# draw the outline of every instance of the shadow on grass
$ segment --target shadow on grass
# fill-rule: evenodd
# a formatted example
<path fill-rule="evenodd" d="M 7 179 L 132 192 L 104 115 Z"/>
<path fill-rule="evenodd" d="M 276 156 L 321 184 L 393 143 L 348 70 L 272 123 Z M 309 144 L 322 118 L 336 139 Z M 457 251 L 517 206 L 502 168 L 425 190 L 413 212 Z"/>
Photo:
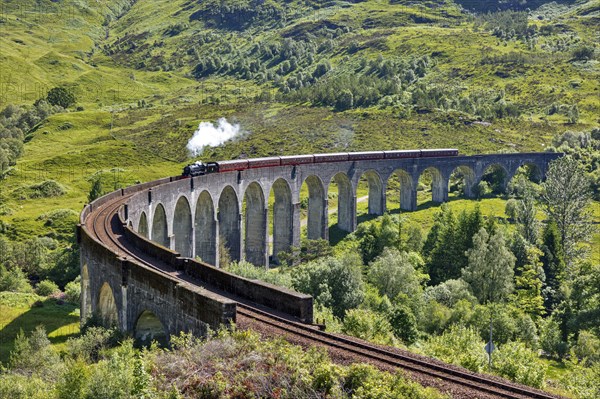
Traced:
<path fill-rule="evenodd" d="M 5 363 L 8 361 L 10 353 L 14 347 L 14 340 L 21 329 L 28 335 L 39 325 L 44 326 L 51 344 L 55 345 L 65 343 L 69 338 L 77 336 L 80 332 L 79 325 L 79 317 L 76 313 L 77 306 L 69 303 L 62 303 L 55 299 L 47 298 L 33 303 L 28 309 L 6 324 L 0 324 L 0 362 Z M 8 306 L 0 304 L 0 308 L 6 308 L 9 313 L 12 309 Z"/>

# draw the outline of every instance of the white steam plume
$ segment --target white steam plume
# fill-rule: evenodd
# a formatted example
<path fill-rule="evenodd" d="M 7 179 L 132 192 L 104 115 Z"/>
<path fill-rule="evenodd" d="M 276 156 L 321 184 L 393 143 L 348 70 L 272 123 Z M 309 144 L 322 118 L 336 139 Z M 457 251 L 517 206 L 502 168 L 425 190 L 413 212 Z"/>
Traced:
<path fill-rule="evenodd" d="M 192 138 L 188 142 L 186 147 L 190 152 L 193 157 L 201 154 L 205 147 L 213 147 L 221 145 L 225 142 L 233 139 L 240 135 L 240 124 L 231 124 L 224 118 L 220 118 L 215 126 L 210 122 L 201 122 L 198 128 L 194 133 Z"/>

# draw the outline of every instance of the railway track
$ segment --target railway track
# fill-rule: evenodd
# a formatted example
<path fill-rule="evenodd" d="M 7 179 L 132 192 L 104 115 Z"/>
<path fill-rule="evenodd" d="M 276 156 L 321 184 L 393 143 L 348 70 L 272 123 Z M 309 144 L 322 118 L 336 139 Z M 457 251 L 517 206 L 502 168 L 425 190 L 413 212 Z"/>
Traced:
<path fill-rule="evenodd" d="M 325 347 L 343 356 L 358 359 L 389 368 L 399 368 L 424 376 L 430 379 L 443 381 L 447 384 L 453 384 L 469 391 L 479 393 L 486 397 L 517 399 L 529 398 L 544 399 L 556 399 L 557 396 L 496 378 L 470 372 L 456 367 L 428 361 L 415 356 L 409 356 L 392 349 L 388 349 L 370 344 L 365 341 L 333 334 L 318 330 L 313 326 L 291 321 L 246 303 L 236 301 L 237 315 L 275 330 L 285 336 L 298 338 L 304 342 Z M 86 228 L 95 236 L 97 240 L 121 257 L 132 259 L 154 269 L 159 273 L 207 287 L 189 276 L 182 278 L 181 273 L 159 261 L 139 253 L 139 249 L 128 246 L 122 235 L 122 229 L 118 215 L 120 208 L 130 196 L 123 196 L 118 199 L 108 203 L 92 212 L 85 221 Z M 468 394 L 463 397 L 478 397 L 477 393 L 470 396 Z"/>

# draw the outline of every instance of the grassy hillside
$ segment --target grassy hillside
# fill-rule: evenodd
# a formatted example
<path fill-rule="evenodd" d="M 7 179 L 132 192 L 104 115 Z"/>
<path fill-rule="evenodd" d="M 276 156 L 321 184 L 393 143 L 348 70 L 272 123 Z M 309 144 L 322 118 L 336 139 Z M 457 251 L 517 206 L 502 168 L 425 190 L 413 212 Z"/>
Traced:
<path fill-rule="evenodd" d="M 23 155 L 0 183 L 2 232 L 12 239 L 57 233 L 42 215 L 56 209 L 82 209 L 93 177 L 102 174 L 105 190 L 178 172 L 189 156 L 184 147 L 199 123 L 225 117 L 240 124 L 245 134 L 241 139 L 204 152 L 203 158 L 216 159 L 326 151 L 458 146 L 462 153 L 544 150 L 555 136 L 567 130 L 587 130 L 598 125 L 598 58 L 594 51 L 600 1 L 567 1 L 540 7 L 530 12 L 523 28 L 523 14 L 487 18 L 466 12 L 459 4 L 446 0 L 416 2 L 410 1 L 264 1 L 115 1 L 4 1 L 0 23 L 0 109 L 9 104 L 30 105 L 53 87 L 65 86 L 77 96 L 76 107 L 53 115 L 27 132 Z M 55 179 L 66 191 L 55 197 L 31 199 L 20 194 L 32 185 Z M 575 49 L 592 48 L 591 60 L 574 60 Z M 352 104 L 340 102 L 342 92 L 351 96 Z M 487 1 L 485 11 L 496 9 L 498 4 Z"/>

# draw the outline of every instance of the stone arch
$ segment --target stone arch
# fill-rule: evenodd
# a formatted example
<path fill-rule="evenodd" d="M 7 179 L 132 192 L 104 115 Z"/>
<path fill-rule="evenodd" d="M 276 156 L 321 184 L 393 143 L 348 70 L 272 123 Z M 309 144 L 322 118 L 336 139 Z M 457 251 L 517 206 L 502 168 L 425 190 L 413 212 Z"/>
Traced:
<path fill-rule="evenodd" d="M 185 196 L 182 196 L 177 200 L 173 217 L 173 227 L 174 249 L 184 257 L 192 257 L 193 253 L 192 248 L 193 231 L 191 209 L 188 201 Z"/>
<path fill-rule="evenodd" d="M 145 212 L 142 212 L 139 219 L 138 224 L 137 232 L 142 236 L 148 238 L 148 224 L 147 217 Z"/>
<path fill-rule="evenodd" d="M 327 211 L 327 198 L 326 198 L 324 185 L 321 179 L 314 175 L 310 175 L 305 179 L 303 184 L 306 184 L 308 189 L 308 202 L 307 206 L 308 210 L 307 219 L 307 238 L 310 240 L 316 240 L 321 238 L 328 239 Z"/>
<path fill-rule="evenodd" d="M 485 166 L 480 181 L 484 181 L 488 183 L 492 192 L 498 194 L 505 193 L 508 184 L 509 178 L 509 173 L 507 169 L 503 164 L 499 163 L 492 163 Z"/>
<path fill-rule="evenodd" d="M 232 260 L 239 261 L 241 253 L 240 230 L 240 212 L 238 198 L 234 189 L 230 186 L 226 186 L 222 191 L 219 199 L 218 212 L 218 217 L 219 239 L 223 241 L 223 247 L 229 251 Z"/>
<path fill-rule="evenodd" d="M 217 240 L 216 239 L 217 232 L 213 201 L 212 197 L 207 191 L 203 191 L 198 198 L 196 206 L 195 219 L 195 247 L 196 255 L 203 261 L 215 265 L 217 264 L 216 247 Z"/>
<path fill-rule="evenodd" d="M 81 306 L 81 319 L 84 320 L 91 316 L 92 310 L 92 299 L 90 285 L 90 281 L 89 272 L 87 264 L 84 264 L 81 270 L 81 292 L 80 296 Z"/>
<path fill-rule="evenodd" d="M 412 177 L 406 170 L 402 169 L 397 169 L 389 176 L 387 185 L 389 189 L 393 187 L 393 185 L 389 183 L 391 179 L 396 178 L 398 179 L 400 195 L 399 197 L 400 203 L 400 209 L 404 210 L 413 211 L 415 210 L 417 205 L 416 196 L 416 190 L 414 182 Z"/>
<path fill-rule="evenodd" d="M 379 174 L 374 170 L 369 170 L 364 172 L 359 181 L 362 180 L 366 180 L 368 187 L 368 215 L 383 215 L 385 212 L 385 194 L 383 182 Z"/>
<path fill-rule="evenodd" d="M 277 253 L 284 251 L 288 251 L 293 244 L 293 216 L 292 193 L 288 182 L 281 178 L 276 180 L 272 187 L 272 192 L 274 193 L 273 214 L 273 258 L 276 263 L 277 260 Z"/>
<path fill-rule="evenodd" d="M 472 198 L 476 196 L 475 189 L 475 174 L 474 170 L 470 167 L 466 165 L 459 165 L 452 170 L 448 183 L 450 192 L 451 187 L 450 186 L 458 181 L 462 181 L 462 190 L 466 198 Z"/>
<path fill-rule="evenodd" d="M 337 224 L 340 229 L 347 232 L 351 232 L 354 231 L 356 222 L 355 220 L 356 202 L 352 185 L 347 175 L 340 172 L 333 177 L 332 180 L 336 184 L 338 189 L 337 208 L 338 220 Z M 330 181 L 329 190 L 331 187 L 331 183 Z"/>
<path fill-rule="evenodd" d="M 102 286 L 99 293 L 98 300 L 98 305 L 96 308 L 102 322 L 105 327 L 110 327 L 118 325 L 118 312 L 112 288 L 110 286 L 106 281 Z"/>
<path fill-rule="evenodd" d="M 244 239 L 245 257 L 246 261 L 258 266 L 266 265 L 267 243 L 266 237 L 267 221 L 267 217 L 265 205 L 265 197 L 261 186 L 256 182 L 252 182 L 247 188 L 244 195 L 245 209 L 245 225 Z"/>
<path fill-rule="evenodd" d="M 157 316 L 152 311 L 144 310 L 137 319 L 134 329 L 134 337 L 137 343 L 141 345 L 148 346 L 154 341 L 158 342 L 162 346 L 167 346 L 168 342 L 168 335 L 163 324 Z"/>
<path fill-rule="evenodd" d="M 162 204 L 159 203 L 155 209 L 153 218 L 152 223 L 151 240 L 169 249 L 170 240 L 169 240 L 167 219 L 165 210 Z"/>
<path fill-rule="evenodd" d="M 431 183 L 432 201 L 437 203 L 441 203 L 447 201 L 448 187 L 448 183 L 444 181 L 444 179 L 440 171 L 435 167 L 431 166 L 421 171 L 419 177 L 419 181 L 428 173 L 431 177 Z"/>

